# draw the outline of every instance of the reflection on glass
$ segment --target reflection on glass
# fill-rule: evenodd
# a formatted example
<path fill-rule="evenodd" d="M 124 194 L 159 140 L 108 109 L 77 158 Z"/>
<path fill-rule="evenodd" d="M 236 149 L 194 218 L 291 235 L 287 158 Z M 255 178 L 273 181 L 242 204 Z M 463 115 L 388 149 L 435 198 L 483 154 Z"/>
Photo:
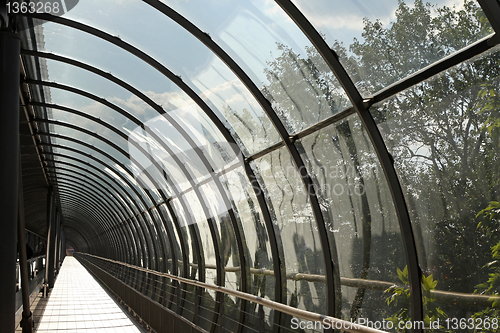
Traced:
<path fill-rule="evenodd" d="M 277 4 L 271 1 L 259 0 L 243 2 L 222 3 L 218 1 L 206 1 L 202 7 L 190 2 L 163 1 L 210 35 L 245 71 L 254 83 L 272 103 L 273 107 L 291 134 L 327 118 L 350 105 L 344 92 L 333 75 L 319 75 L 326 66 L 322 58 L 314 55 L 313 48 L 299 29 Z M 245 116 L 245 122 L 240 123 L 238 130 L 250 123 L 249 129 L 243 131 L 243 133 L 259 127 L 259 123 L 266 124 L 267 120 L 259 114 L 255 114 L 249 109 L 243 109 L 239 116 Z M 207 11 L 214 15 L 206 15 Z"/>
<path fill-rule="evenodd" d="M 398 221 L 384 175 L 370 141 L 357 115 L 352 115 L 346 119 L 322 129 L 300 140 L 296 144 L 307 168 L 318 188 L 320 196 L 320 202 L 330 241 L 331 255 L 339 270 L 335 273 L 341 276 L 334 281 L 343 285 L 342 290 L 337 289 L 337 299 L 342 302 L 342 317 L 348 320 L 362 318 L 373 320 L 388 317 L 390 312 L 386 305 L 383 290 L 392 284 L 402 282 L 397 279 L 397 269 L 403 269 L 406 264 L 403 245 L 399 229 Z M 358 282 L 359 288 L 348 288 L 344 287 L 352 278 L 366 280 Z"/>
<path fill-rule="evenodd" d="M 273 223 L 277 224 L 282 242 L 287 281 L 286 282 L 286 304 L 295 307 L 321 313 L 326 312 L 325 287 L 324 282 L 312 282 L 305 280 L 297 280 L 293 278 L 297 273 L 324 275 L 324 265 L 323 254 L 318 231 L 311 207 L 308 201 L 308 196 L 286 148 L 281 148 L 255 161 L 252 165 L 255 171 L 260 177 L 260 181 L 268 200 L 269 206 L 272 212 Z"/>
<path fill-rule="evenodd" d="M 458 50 L 471 44 L 493 32 L 484 14 L 476 1 L 450 0 L 423 1 L 419 0 L 395 1 L 397 0 L 361 2 L 357 1 L 293 0 L 296 5 L 323 36 L 331 48 L 336 51 L 351 77 L 363 95 L 367 96 L 449 55 Z"/>
<path fill-rule="evenodd" d="M 265 225 L 263 216 L 258 204 L 254 191 L 244 171 L 243 167 L 239 167 L 221 176 L 221 180 L 227 190 L 228 194 L 233 206 L 237 221 L 241 225 L 240 232 L 245 247 L 244 252 L 248 266 L 250 270 L 250 284 L 248 292 L 260 297 L 274 300 L 275 286 L 274 276 L 270 274 L 265 274 L 262 272 L 274 272 L 272 253 L 269 237 Z M 273 320 L 269 309 L 252 303 L 247 305 L 246 325 L 250 327 L 259 327 L 263 331 L 271 331 Z"/>
<path fill-rule="evenodd" d="M 434 315 L 437 308 L 447 315 L 436 314 L 437 318 L 469 317 L 473 315 L 483 319 L 499 315 L 495 312 L 478 313 L 491 303 L 477 301 L 481 298 L 472 293 L 492 294 L 490 278 L 498 275 L 497 263 L 492 264 L 492 247 L 499 245 L 498 222 L 498 203 L 500 194 L 499 115 L 500 105 L 498 101 L 500 77 L 499 72 L 500 54 L 498 48 L 448 70 L 428 80 L 376 105 L 372 111 L 394 161 L 397 172 L 403 186 L 417 244 L 420 264 L 423 271 L 424 302 L 427 306 L 425 314 Z M 445 294 L 436 295 L 434 290 L 460 292 L 455 300 L 446 299 Z"/>

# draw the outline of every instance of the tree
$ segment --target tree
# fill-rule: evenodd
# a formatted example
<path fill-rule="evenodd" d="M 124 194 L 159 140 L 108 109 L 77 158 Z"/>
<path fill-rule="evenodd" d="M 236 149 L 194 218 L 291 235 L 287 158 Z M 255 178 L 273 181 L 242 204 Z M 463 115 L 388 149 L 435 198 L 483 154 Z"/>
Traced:
<path fill-rule="evenodd" d="M 477 285 L 485 281 L 488 273 L 480 268 L 491 258 L 490 249 L 493 242 L 476 228 L 476 214 L 499 197 L 500 153 L 498 147 L 499 109 L 500 54 L 491 51 L 454 67 L 400 93 L 374 106 L 370 110 L 377 122 L 395 162 L 395 166 L 404 189 L 418 245 L 420 263 L 426 276 L 432 275 L 439 289 L 472 293 Z M 364 20 L 363 41 L 355 39 L 348 49 L 338 42 L 332 45 L 363 95 L 369 95 L 476 41 L 493 32 L 479 6 L 474 1 L 465 1 L 462 8 L 438 7 L 416 0 L 412 7 L 400 0 L 396 15 L 396 20 L 385 28 L 380 20 Z M 305 119 L 313 116 L 316 122 L 336 113 L 345 105 L 344 95 L 326 66 L 322 66 L 319 54 L 311 47 L 303 58 L 284 45 L 277 45 L 282 55 L 270 64 L 266 72 L 269 82 L 264 91 L 292 133 L 315 122 Z M 357 181 L 364 184 L 377 175 L 364 172 L 368 167 L 358 160 L 371 152 L 361 145 L 353 146 L 349 139 L 355 126 L 347 129 L 341 124 L 335 124 L 336 137 L 332 137 L 331 152 L 340 151 L 334 140 L 342 140 L 348 149 L 342 150 L 357 172 Z M 364 229 L 362 251 L 365 255 L 356 259 L 369 263 L 370 268 L 377 265 L 368 254 L 373 244 L 371 226 L 374 220 L 366 200 L 361 197 L 360 204 L 351 203 L 351 211 L 367 211 L 359 217 Z M 333 161 L 308 156 L 307 162 L 320 170 Z M 316 171 L 313 176 L 321 186 L 332 180 Z M 362 307 L 364 295 L 359 289 L 352 306 Z M 454 312 L 446 312 L 451 316 L 465 315 L 469 308 L 464 307 Z M 316 140 L 311 149 L 313 156 L 321 135 L 320 131 L 315 134 Z M 367 268 L 364 263 L 358 277 L 365 278 Z M 324 200 L 327 211 L 332 209 L 332 200 Z M 358 310 L 351 307 L 351 316 Z"/>

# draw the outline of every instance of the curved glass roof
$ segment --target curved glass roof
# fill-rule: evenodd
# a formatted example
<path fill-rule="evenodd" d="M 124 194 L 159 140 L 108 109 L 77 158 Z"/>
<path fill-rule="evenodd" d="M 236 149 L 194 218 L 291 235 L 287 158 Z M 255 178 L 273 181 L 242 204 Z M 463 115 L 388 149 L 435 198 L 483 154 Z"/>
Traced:
<path fill-rule="evenodd" d="M 497 1 L 348 1 L 299 0 L 205 1 L 109 1 L 85 0 L 61 16 L 33 13 L 16 16 L 22 43 L 21 57 L 26 74 L 22 84 L 30 90 L 28 121 L 34 125 L 48 184 L 56 191 L 68 242 L 79 251 L 247 293 L 292 307 L 348 320 L 413 320 L 457 318 L 486 309 L 471 298 L 488 282 L 491 249 L 498 241 L 495 227 L 483 221 L 498 221 L 499 182 L 498 89 L 500 7 Z M 207 331 L 215 329 L 213 321 L 229 330 L 289 331 L 291 318 L 219 293 L 183 285 L 185 304 L 179 314 Z M 26 226 L 42 234 L 40 223 Z M 147 296 L 156 297 L 152 286 Z"/>

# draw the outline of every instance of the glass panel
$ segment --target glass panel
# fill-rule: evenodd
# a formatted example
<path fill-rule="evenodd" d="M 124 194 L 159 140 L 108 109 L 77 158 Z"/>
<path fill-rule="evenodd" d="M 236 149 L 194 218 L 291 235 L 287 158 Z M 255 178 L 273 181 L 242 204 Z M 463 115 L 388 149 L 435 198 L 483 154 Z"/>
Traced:
<path fill-rule="evenodd" d="M 498 69 L 500 56 L 499 47 L 495 49 L 457 66 L 376 105 L 372 111 L 390 152 L 394 158 L 394 164 L 403 187 L 411 218 L 419 255 L 419 261 L 425 278 L 423 282 L 425 314 L 443 319 L 476 317 L 484 320 L 498 317 L 498 311 L 487 310 L 483 313 L 490 301 L 480 302 L 478 293 L 485 294 L 497 293 L 492 281 L 498 276 L 498 267 L 495 261 L 494 246 L 498 247 L 498 205 L 500 193 L 499 107 L 500 79 Z M 459 293 L 452 299 L 448 298 L 449 291 Z"/>
<path fill-rule="evenodd" d="M 87 147 L 81 145 L 72 141 L 57 138 L 55 143 L 65 146 L 77 149 L 79 151 L 89 154 L 98 158 L 103 163 L 100 163 L 84 155 L 61 148 L 53 148 L 55 153 L 59 149 L 64 155 L 77 158 L 91 164 L 92 165 L 108 174 L 121 184 L 128 192 L 131 197 L 137 197 L 129 186 L 130 183 L 135 185 L 136 190 L 141 194 L 143 200 L 136 200 L 138 201 L 133 203 L 139 205 L 141 211 L 147 208 L 142 201 L 146 201 L 148 205 L 152 202 L 147 195 L 142 190 L 142 188 L 136 185 L 136 181 L 132 178 L 130 174 L 121 168 L 121 167 L 105 156 Z M 92 142 L 94 146 L 99 146 L 98 143 L 105 148 L 111 151 L 114 151 L 99 140 L 93 142 L 92 138 L 88 138 L 86 143 Z M 79 131 L 70 130 L 73 132 L 68 132 L 68 136 L 73 137 L 81 134 Z M 67 162 L 78 164 L 85 168 L 88 167 L 85 165 L 81 165 L 80 162 L 68 158 Z M 53 158 L 59 160 L 64 160 L 64 157 L 56 156 Z M 124 155 L 114 153 L 122 159 L 124 159 Z M 124 177 L 129 182 L 125 182 L 120 176 Z"/>
<path fill-rule="evenodd" d="M 121 135 L 104 126 L 84 117 L 69 112 L 56 109 L 51 109 L 51 119 L 66 123 L 73 124 L 96 133 L 112 142 L 125 151 L 129 151 L 133 163 L 136 168 L 132 168 L 135 177 L 141 182 L 143 187 L 151 190 L 150 194 L 154 196 L 157 203 L 161 201 L 159 189 L 169 193 L 169 188 L 163 175 L 151 161 L 151 147 L 146 139 L 142 136 L 136 135 L 140 128 L 133 122 L 116 112 L 102 105 L 95 109 L 80 106 L 80 110 L 87 113 L 94 114 L 102 120 L 111 123 L 118 123 L 122 124 L 124 130 L 119 132 Z M 67 135 L 72 132 L 83 141 L 98 142 L 103 145 L 98 138 L 93 137 L 89 138 L 89 135 L 83 132 L 79 132 L 65 126 L 51 124 L 51 128 L 58 134 Z M 113 149 L 106 148 L 102 150 L 109 152 L 115 158 L 124 158 Z M 75 94 L 59 91 L 59 95 L 71 95 L 66 97 L 74 98 Z M 86 98 L 83 98 L 92 105 L 100 104 Z M 129 134 L 126 145 L 124 142 L 124 135 Z M 124 164 L 130 163 L 128 159 Z M 154 162 L 157 158 L 152 158 Z M 54 91 L 59 89 L 51 89 Z"/>
<path fill-rule="evenodd" d="M 119 191 L 96 178 L 91 175 L 87 176 L 83 176 L 70 171 L 60 169 L 56 169 L 57 171 L 57 180 L 62 180 L 67 181 L 71 184 L 72 182 L 80 184 L 83 186 L 94 188 L 98 188 L 100 192 L 107 198 L 112 199 L 112 201 L 119 206 L 121 211 L 128 215 L 133 214 L 132 211 L 131 206 L 128 202 L 124 200 Z M 76 171 L 81 173 L 81 171 Z"/>
<path fill-rule="evenodd" d="M 346 95 L 333 75 L 323 75 L 321 83 L 316 80 L 317 73 L 327 67 L 321 57 L 308 57 L 314 49 L 299 29 L 277 4 L 271 1 L 259 0 L 240 2 L 232 2 L 206 1 L 203 7 L 191 2 L 168 1 L 163 1 L 188 19 L 204 31 L 231 56 L 268 98 L 290 133 L 299 131 L 334 114 L 350 105 Z"/>
<path fill-rule="evenodd" d="M 325 275 L 323 253 L 320 243 L 320 239 L 311 207 L 309 203 L 307 194 L 303 189 L 303 184 L 297 171 L 292 163 L 291 158 L 286 148 L 282 148 L 252 162 L 252 167 L 261 178 L 261 185 L 267 198 L 273 221 L 279 228 L 284 257 L 284 266 L 286 270 L 287 279 L 286 284 L 287 292 L 285 301 L 287 305 L 319 313 L 324 313 L 326 308 L 325 298 L 326 286 L 321 282 L 312 282 L 305 280 L 298 281 L 293 277 L 298 273 L 320 275 Z"/>
<path fill-rule="evenodd" d="M 169 240 L 168 242 L 167 232 L 161 216 L 156 207 L 154 207 L 149 210 L 153 216 L 153 218 L 156 223 L 159 233 L 159 239 L 157 239 L 157 242 L 161 242 L 163 250 L 163 254 L 161 252 L 158 259 L 159 271 L 164 272 L 168 272 L 166 273 L 172 274 L 172 250 Z"/>
<path fill-rule="evenodd" d="M 151 268 L 150 263 L 150 257 L 153 253 L 151 241 L 150 237 L 146 238 L 148 232 L 145 226 L 145 222 L 143 218 L 142 214 L 140 214 L 132 217 L 130 219 L 136 222 L 136 232 L 138 232 L 142 243 L 142 247 L 144 256 L 141 261 L 141 266 L 145 268 Z"/>
<path fill-rule="evenodd" d="M 204 259 L 204 282 L 217 286 L 217 276 L 216 269 L 217 261 L 213 237 L 218 235 L 212 235 L 209 224 L 214 222 L 212 220 L 208 221 L 202 205 L 206 204 L 200 202 L 200 199 L 193 190 L 189 190 L 180 196 L 180 200 L 185 202 L 184 212 L 188 211 L 185 218 L 193 234 L 197 237 L 200 244 L 200 254 L 203 261 Z M 200 318 L 196 318 L 202 328 L 208 329 L 213 318 L 213 311 L 211 311 L 215 306 L 215 292 L 208 290 L 202 290 L 201 306 L 199 314 Z M 197 269 L 202 269 L 199 262 Z M 212 229 L 218 226 L 212 225 Z"/>
<path fill-rule="evenodd" d="M 423 1 L 419 0 L 399 1 L 380 1 L 361 2 L 357 1 L 293 0 L 296 5 L 323 36 L 332 49 L 336 51 L 345 67 L 363 95 L 367 96 L 403 78 L 492 33 L 491 26 L 476 1 L 444 0 Z"/>
<path fill-rule="evenodd" d="M 195 280 L 199 280 L 198 264 L 199 266 L 198 257 L 198 250 L 194 238 L 198 238 L 194 232 L 192 227 L 190 227 L 190 221 L 188 215 L 185 211 L 178 198 L 174 198 L 169 202 L 171 202 L 180 226 L 183 239 L 184 239 L 187 246 L 186 249 L 188 261 L 185 265 L 187 265 L 187 272 L 186 277 Z M 186 291 L 184 303 L 182 306 L 183 310 L 181 314 L 184 317 L 189 320 L 193 320 L 195 305 L 195 288 L 188 285 Z"/>
<path fill-rule="evenodd" d="M 117 197 L 114 189 L 110 188 L 105 184 L 98 181 L 86 180 L 82 177 L 63 170 L 58 170 L 57 178 L 53 181 L 64 186 L 62 187 L 68 187 L 77 192 L 81 191 L 86 194 L 88 198 L 92 198 L 96 201 L 100 201 L 104 200 L 104 206 L 111 205 L 112 209 L 112 212 L 121 215 L 114 218 L 119 220 L 124 218 L 131 213 L 128 206 Z"/>
<path fill-rule="evenodd" d="M 189 104 L 181 108 L 168 112 L 179 124 L 194 142 L 196 146 L 200 148 L 210 163 L 215 172 L 219 171 L 223 168 L 228 167 L 238 162 L 238 158 L 242 157 L 239 147 L 232 144 L 228 143 L 220 132 L 206 115 L 202 113 L 193 104 Z M 206 169 L 205 167 L 202 173 L 202 177 L 207 178 Z"/>
<path fill-rule="evenodd" d="M 229 212 L 232 208 L 226 196 L 224 199 L 213 179 L 211 181 L 200 186 L 199 189 L 207 205 L 211 219 L 214 223 L 214 229 L 218 232 L 220 254 L 223 260 L 224 278 L 224 286 L 227 288 L 241 291 L 241 272 L 240 261 L 236 236 Z M 236 297 L 225 295 L 224 298 L 225 309 L 221 325 L 230 331 L 237 331 L 238 326 L 240 299 Z"/>
<path fill-rule="evenodd" d="M 98 20 L 104 29 L 114 34 L 119 34 L 115 26 L 109 26 L 102 18 L 107 21 L 116 16 L 121 22 L 126 15 L 131 15 L 147 24 L 158 25 L 150 31 L 157 31 L 155 38 L 151 33 L 152 40 L 146 41 L 144 33 L 137 37 L 138 30 L 128 31 L 125 40 L 147 52 L 183 78 L 184 82 L 203 97 L 216 115 L 234 135 L 238 129 L 241 133 L 238 141 L 243 151 L 255 152 L 270 146 L 278 140 L 278 136 L 260 107 L 242 84 L 226 66 L 198 41 L 169 19 L 146 4 L 139 4 L 140 10 L 134 10 L 133 6 L 115 6 L 111 9 L 105 6 L 90 3 L 90 6 L 99 6 L 103 10 L 97 11 L 93 7 L 89 12 L 84 3 L 73 18 L 79 20 L 86 16 L 92 17 L 92 21 Z M 194 103 L 185 93 L 162 74 L 148 64 L 120 48 L 93 36 L 71 28 L 48 22 L 43 25 L 45 42 L 41 50 L 67 56 L 95 66 L 118 77 L 134 86 L 168 111 L 182 108 L 183 103 Z M 137 97 L 128 97 L 122 93 L 116 96 L 112 95 L 112 101 L 122 106 L 127 106 L 135 110 L 137 114 L 145 113 L 149 117 L 155 113 L 150 107 L 143 107 Z M 114 92 L 117 88 L 111 88 L 100 78 L 97 85 L 93 74 L 83 74 L 80 80 L 72 78 L 64 78 L 69 83 L 91 88 L 92 91 L 102 86 L 105 93 Z M 49 67 L 49 77 L 54 66 L 54 77 L 68 76 L 66 71 L 61 71 L 61 65 L 52 65 L 53 61 Z M 170 51 L 174 42 L 181 43 L 175 50 L 181 51 L 186 50 L 189 56 L 180 55 L 180 59 L 171 59 L 175 53 Z M 96 53 L 92 55 L 85 51 L 91 47 Z M 83 70 L 69 69 L 72 74 Z M 157 51 L 162 44 L 166 49 L 162 51 Z M 119 31 L 130 30 L 124 25 Z M 169 33 L 162 36 L 164 29 L 168 29 Z M 150 42 L 151 47 L 144 47 L 146 42 Z M 158 42 L 164 36 L 168 41 Z M 110 11 L 104 15 L 104 9 Z"/>
<path fill-rule="evenodd" d="M 111 184 L 113 184 L 113 190 L 118 192 L 124 197 L 126 201 L 123 201 L 121 197 L 120 198 L 121 202 L 126 202 L 126 204 L 132 206 L 135 215 L 141 208 L 135 208 L 135 201 L 136 197 L 130 197 L 130 192 L 125 192 L 120 188 L 113 182 L 114 178 L 110 181 L 106 176 L 106 174 L 101 174 L 96 170 L 92 168 L 77 161 L 72 160 L 68 161 L 61 157 L 58 160 L 58 162 L 64 162 L 62 163 L 55 163 L 59 166 L 63 168 L 72 170 L 79 173 L 84 173 L 86 169 L 109 182 Z M 97 181 L 101 182 L 95 175 L 90 176 Z M 73 165 L 69 165 L 65 163 L 72 163 L 82 168 L 79 168 Z M 64 153 L 66 151 L 61 149 L 61 153 Z M 127 186 L 126 189 L 131 190 Z M 71 152 L 66 153 L 71 155 Z"/>
<path fill-rule="evenodd" d="M 175 275 L 183 276 L 182 272 L 183 272 L 182 260 L 181 243 L 177 232 L 177 228 L 173 224 L 172 218 L 165 204 L 159 205 L 159 210 L 166 221 L 165 226 L 168 233 L 170 233 L 172 240 L 176 258 L 177 258 L 177 270 L 171 273 Z"/>
<path fill-rule="evenodd" d="M 226 188 L 239 224 L 241 225 L 240 232 L 245 248 L 245 255 L 247 263 L 250 269 L 250 283 L 248 292 L 260 297 L 274 300 L 275 284 L 274 276 L 271 274 L 265 274 L 264 272 L 274 272 L 272 253 L 269 237 L 265 226 L 264 219 L 252 186 L 248 180 L 242 166 L 221 176 L 221 180 Z M 273 319 L 268 308 L 258 306 L 253 303 L 249 303 L 246 310 L 247 314 L 245 324 L 250 327 L 258 327 L 262 324 L 266 331 L 270 331 L 272 327 Z"/>
<path fill-rule="evenodd" d="M 158 270 L 157 264 L 157 260 L 161 260 L 162 256 L 160 249 L 159 243 L 158 232 L 156 229 L 156 220 L 154 223 L 151 218 L 147 211 L 142 214 L 146 224 L 146 235 L 149 241 L 153 246 L 155 252 L 151 254 L 151 266 L 150 268 L 154 270 Z"/>
<path fill-rule="evenodd" d="M 247 126 L 244 139 L 245 145 L 252 151 L 258 151 L 276 142 L 279 138 L 271 123 L 260 107 L 243 85 L 226 65 L 198 40 L 170 19 L 152 7 L 142 2 L 128 3 L 127 6 L 104 5 L 96 0 L 86 2 L 65 16 L 89 24 L 112 35 L 116 35 L 140 49 L 168 67 L 173 72 L 178 75 L 196 92 L 201 95 L 214 110 L 238 127 Z M 123 17 L 132 17 L 136 20 L 141 22 L 142 29 L 138 29 L 132 27 L 124 22 Z M 251 134 L 256 130 L 265 134 L 258 138 Z M 143 34 L 143 29 L 156 32 L 153 34 Z M 176 52 L 171 52 L 172 48 L 176 48 Z"/>
<path fill-rule="evenodd" d="M 404 284 L 398 278 L 397 269 L 404 270 L 406 263 L 405 254 L 398 221 L 385 177 L 369 138 L 356 114 L 331 125 L 296 142 L 297 148 L 301 151 L 304 162 L 319 190 L 323 216 L 326 224 L 330 243 L 331 254 L 340 274 L 340 278 L 335 278 L 335 282 L 342 284 L 341 295 L 336 295 L 342 302 L 342 317 L 346 320 L 356 320 L 361 318 L 376 321 L 389 317 L 393 310 L 386 305 L 389 295 L 384 295 L 384 290 L 395 284 Z M 351 288 L 355 278 L 358 286 Z"/>

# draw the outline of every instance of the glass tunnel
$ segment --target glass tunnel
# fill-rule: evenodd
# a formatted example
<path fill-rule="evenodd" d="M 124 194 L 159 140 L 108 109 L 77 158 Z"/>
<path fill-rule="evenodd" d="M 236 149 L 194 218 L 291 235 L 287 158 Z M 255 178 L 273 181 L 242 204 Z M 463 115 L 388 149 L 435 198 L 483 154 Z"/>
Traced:
<path fill-rule="evenodd" d="M 374 1 L 304 0 L 191 1 L 175 0 L 60 0 L 56 1 L 5 2 L 1 33 L 14 32 L 21 42 L 18 52 L 20 80 L 14 91 L 19 100 L 20 171 L 26 238 L 39 261 L 45 254 L 50 267 L 44 278 L 50 288 L 67 248 L 155 331 L 200 332 L 498 332 L 500 315 L 500 2 L 496 0 L 378 0 Z M 16 137 L 3 145 L 15 145 Z"/>

